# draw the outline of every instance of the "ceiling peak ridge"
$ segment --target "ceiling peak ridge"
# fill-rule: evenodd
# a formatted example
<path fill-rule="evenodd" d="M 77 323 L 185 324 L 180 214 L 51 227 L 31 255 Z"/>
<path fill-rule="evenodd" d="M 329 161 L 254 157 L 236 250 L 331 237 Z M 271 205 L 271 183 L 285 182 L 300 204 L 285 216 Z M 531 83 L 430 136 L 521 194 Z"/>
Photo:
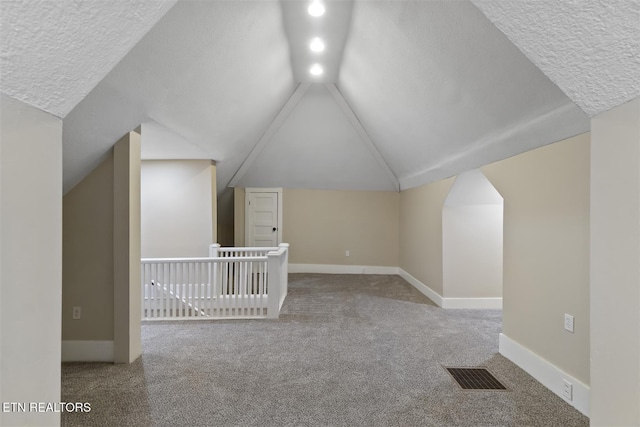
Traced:
<path fill-rule="evenodd" d="M 241 180 L 263 150 L 269 143 L 277 132 L 306 93 L 312 83 L 304 82 L 299 84 L 261 137 L 254 146 L 241 165 L 232 177 L 225 187 L 235 187 L 240 180 Z"/>
<path fill-rule="evenodd" d="M 282 12 L 284 31 L 285 36 L 288 40 L 291 66 L 295 80 L 300 82 L 325 83 L 337 81 L 351 25 L 354 0 L 307 0 L 301 1 L 279 0 L 280 8 Z M 308 7 L 313 4 L 323 6 L 326 12 L 321 15 L 313 15 L 309 13 Z M 311 47 L 316 40 L 321 40 L 322 49 Z"/>
<path fill-rule="evenodd" d="M 394 192 L 398 192 L 398 184 L 390 180 L 383 167 L 363 138 L 362 132 L 358 131 L 353 117 L 349 118 L 347 107 L 339 104 L 340 98 L 336 99 L 336 93 L 332 94 L 331 84 L 312 83 L 307 91 L 243 176 L 237 183 L 237 187 L 253 187 L 258 186 L 271 187 L 355 190 L 368 190 Z"/>
<path fill-rule="evenodd" d="M 396 191 L 400 192 L 400 182 L 397 176 L 393 171 L 373 140 L 371 138 L 359 119 L 338 88 L 335 83 L 324 83 L 325 86 L 360 137 L 363 143 L 371 153 L 385 173 L 388 179 L 396 190 Z"/>

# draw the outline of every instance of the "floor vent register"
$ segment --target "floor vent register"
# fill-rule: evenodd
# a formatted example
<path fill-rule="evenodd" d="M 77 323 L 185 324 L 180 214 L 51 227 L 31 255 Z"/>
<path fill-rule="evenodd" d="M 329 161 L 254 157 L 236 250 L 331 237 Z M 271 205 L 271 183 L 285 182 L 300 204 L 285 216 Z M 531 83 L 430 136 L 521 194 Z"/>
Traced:
<path fill-rule="evenodd" d="M 465 390 L 507 390 L 507 388 L 499 381 L 485 368 L 476 367 L 472 368 L 466 367 L 444 367 L 460 387 Z"/>

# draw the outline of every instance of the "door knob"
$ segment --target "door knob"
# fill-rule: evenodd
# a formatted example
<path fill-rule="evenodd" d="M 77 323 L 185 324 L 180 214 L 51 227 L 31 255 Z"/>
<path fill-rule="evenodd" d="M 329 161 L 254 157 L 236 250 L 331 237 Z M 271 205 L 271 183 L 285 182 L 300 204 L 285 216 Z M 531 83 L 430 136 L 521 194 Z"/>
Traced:
<path fill-rule="evenodd" d="M 276 227 L 273 227 L 273 228 L 274 233 L 277 229 Z"/>

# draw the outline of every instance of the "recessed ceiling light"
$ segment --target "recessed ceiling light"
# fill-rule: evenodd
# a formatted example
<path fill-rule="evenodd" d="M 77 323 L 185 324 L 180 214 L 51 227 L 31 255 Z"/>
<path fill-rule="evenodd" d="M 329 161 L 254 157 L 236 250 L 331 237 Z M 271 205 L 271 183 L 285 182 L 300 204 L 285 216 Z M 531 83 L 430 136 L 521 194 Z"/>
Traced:
<path fill-rule="evenodd" d="M 317 17 L 322 16 L 325 12 L 325 8 L 323 4 L 321 4 L 319 0 L 314 0 L 308 8 L 308 13 L 312 16 Z"/>
<path fill-rule="evenodd" d="M 309 71 L 312 75 L 317 76 L 321 75 L 323 73 L 323 69 L 321 65 L 317 64 L 313 64 Z"/>
<path fill-rule="evenodd" d="M 315 52 L 320 52 L 324 50 L 325 46 L 324 42 L 320 39 L 321 38 L 315 37 L 310 44 L 310 49 Z"/>

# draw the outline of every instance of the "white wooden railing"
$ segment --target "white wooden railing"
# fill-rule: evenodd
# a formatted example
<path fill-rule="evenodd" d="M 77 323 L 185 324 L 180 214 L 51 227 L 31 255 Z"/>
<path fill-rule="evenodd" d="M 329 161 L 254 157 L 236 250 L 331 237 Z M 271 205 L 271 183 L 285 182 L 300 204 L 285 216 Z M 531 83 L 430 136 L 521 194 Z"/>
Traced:
<path fill-rule="evenodd" d="M 288 259 L 288 244 L 282 244 L 278 247 L 268 248 L 223 248 L 216 244 L 210 246 L 210 257 L 204 258 L 141 259 L 142 291 L 142 320 L 201 319 L 236 318 L 277 318 L 287 293 Z"/>

